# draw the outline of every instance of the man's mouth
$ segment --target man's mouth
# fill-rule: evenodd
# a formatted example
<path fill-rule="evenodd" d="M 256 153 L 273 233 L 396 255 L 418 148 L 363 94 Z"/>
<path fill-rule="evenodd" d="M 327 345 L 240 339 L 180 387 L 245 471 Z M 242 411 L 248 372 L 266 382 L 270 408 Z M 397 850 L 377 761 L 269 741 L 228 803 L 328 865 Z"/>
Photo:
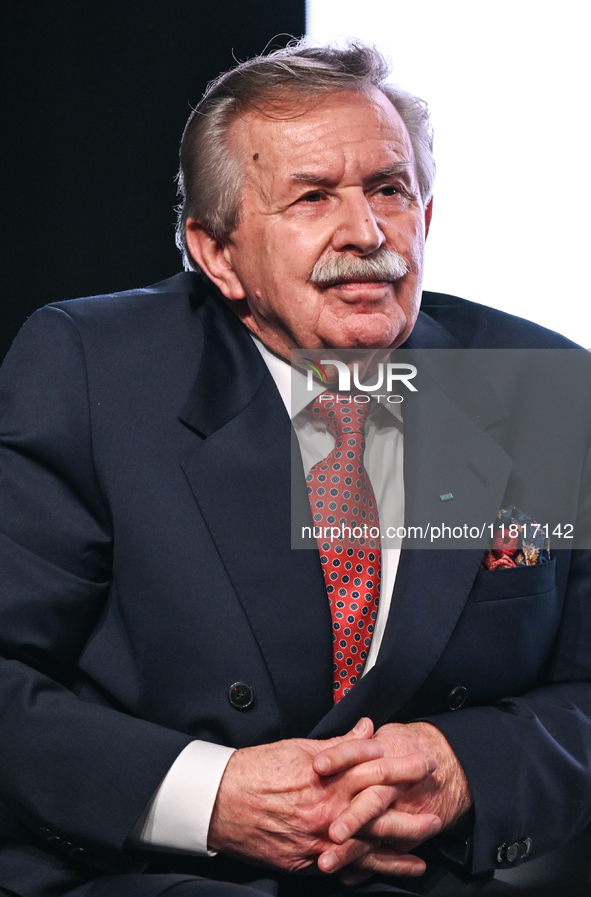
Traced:
<path fill-rule="evenodd" d="M 335 288 L 341 290 L 352 290 L 382 289 L 399 278 L 390 278 L 382 280 L 356 278 L 355 279 L 338 281 L 327 285 L 326 288 Z"/>

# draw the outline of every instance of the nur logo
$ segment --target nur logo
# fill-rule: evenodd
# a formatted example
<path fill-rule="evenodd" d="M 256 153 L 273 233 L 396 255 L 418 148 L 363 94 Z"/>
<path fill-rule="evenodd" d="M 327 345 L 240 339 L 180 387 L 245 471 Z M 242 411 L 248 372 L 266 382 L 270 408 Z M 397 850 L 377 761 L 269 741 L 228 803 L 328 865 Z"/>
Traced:
<path fill-rule="evenodd" d="M 391 362 L 378 364 L 376 382 L 372 384 L 361 384 L 359 377 L 359 365 L 356 361 L 353 365 L 353 379 L 354 387 L 363 392 L 375 392 L 385 386 L 386 393 L 392 392 L 394 381 L 401 381 L 410 391 L 417 392 L 417 388 L 410 382 L 417 374 L 417 368 L 409 363 Z M 318 363 L 304 357 L 305 366 L 309 368 L 307 380 L 307 391 L 312 391 L 314 374 L 323 383 L 328 383 L 328 377 L 323 365 L 332 365 L 336 367 L 338 372 L 338 392 L 347 392 L 351 390 L 351 372 L 349 367 L 344 361 L 333 359 L 323 359 Z"/>

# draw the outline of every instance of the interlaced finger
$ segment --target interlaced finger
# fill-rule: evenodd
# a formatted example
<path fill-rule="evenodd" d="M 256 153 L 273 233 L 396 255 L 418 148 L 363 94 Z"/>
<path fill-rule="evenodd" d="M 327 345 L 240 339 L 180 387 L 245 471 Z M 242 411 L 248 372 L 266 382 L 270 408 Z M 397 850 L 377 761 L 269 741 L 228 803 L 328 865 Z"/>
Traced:
<path fill-rule="evenodd" d="M 391 785 L 414 784 L 421 781 L 437 768 L 437 760 L 433 756 L 420 752 L 400 757 L 383 757 L 358 764 L 342 774 L 342 780 L 349 790 L 357 793 L 373 785 Z"/>
<path fill-rule="evenodd" d="M 388 808 L 385 812 L 365 825 L 362 830 L 363 836 L 377 839 L 386 842 L 394 842 L 394 846 L 401 851 L 405 852 L 439 833 L 442 826 L 441 818 L 433 814 L 423 813 L 410 813 Z"/>
<path fill-rule="evenodd" d="M 347 789 L 356 794 L 348 806 L 332 823 L 329 828 L 329 836 L 337 843 L 342 843 L 369 823 L 383 814 L 399 794 L 398 785 L 420 781 L 430 773 L 428 759 L 421 753 L 402 758 L 382 758 L 362 764 L 345 773 Z"/>
<path fill-rule="evenodd" d="M 426 871 L 426 863 L 418 857 L 411 854 L 401 854 L 388 845 L 381 845 L 374 848 L 341 873 L 341 881 L 347 885 L 357 884 L 366 879 L 369 875 L 376 874 L 399 876 L 420 876 Z"/>
<path fill-rule="evenodd" d="M 313 766 L 316 773 L 320 775 L 333 775 L 344 771 L 363 762 L 369 761 L 384 756 L 384 746 L 380 741 L 372 739 L 366 740 L 357 739 L 344 741 L 321 752 L 314 759 Z"/>
<path fill-rule="evenodd" d="M 321 872 L 332 873 L 356 863 L 368 853 L 375 848 L 375 843 L 369 840 L 358 838 L 351 838 L 344 844 L 335 846 L 327 849 L 318 857 L 318 867 Z"/>

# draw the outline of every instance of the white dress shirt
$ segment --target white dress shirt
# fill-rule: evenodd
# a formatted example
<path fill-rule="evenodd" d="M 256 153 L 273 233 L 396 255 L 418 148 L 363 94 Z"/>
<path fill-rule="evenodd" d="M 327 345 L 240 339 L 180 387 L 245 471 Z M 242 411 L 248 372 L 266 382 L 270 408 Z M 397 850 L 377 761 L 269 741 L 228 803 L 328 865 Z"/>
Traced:
<path fill-rule="evenodd" d="M 199 855 L 212 854 L 207 848 L 208 829 L 219 785 L 228 761 L 235 749 L 196 740 L 183 750 L 163 780 L 144 813 L 134 828 L 129 840 L 132 845 L 158 850 Z M 366 447 L 364 461 L 375 493 L 382 533 L 388 528 L 402 526 L 404 520 L 403 441 L 402 421 L 398 405 L 383 404 L 372 398 L 370 411 L 366 423 Z M 257 339 L 252 337 L 271 373 L 292 421 L 299 443 L 305 472 L 329 454 L 335 443 L 334 435 L 307 410 L 306 404 L 327 390 L 326 386 L 316 385 L 311 393 L 301 387 L 306 375 L 269 350 Z M 375 664 L 386 626 L 399 558 L 400 549 L 382 544 L 382 583 L 378 613 L 369 653 L 362 676 Z M 293 378 L 300 378 L 300 389 L 293 389 Z"/>

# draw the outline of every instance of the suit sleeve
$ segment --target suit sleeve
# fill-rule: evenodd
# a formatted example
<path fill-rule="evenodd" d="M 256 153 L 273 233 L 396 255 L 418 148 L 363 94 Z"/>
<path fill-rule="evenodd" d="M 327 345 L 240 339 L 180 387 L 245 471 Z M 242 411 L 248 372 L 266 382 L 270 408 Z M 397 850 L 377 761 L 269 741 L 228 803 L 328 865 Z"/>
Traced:
<path fill-rule="evenodd" d="M 474 799 L 475 823 L 471 839 L 472 873 L 478 873 L 519 865 L 520 859 L 508 853 L 507 848 L 530 840 L 528 859 L 534 859 L 556 848 L 583 830 L 591 821 L 591 551 L 577 550 L 571 556 L 561 628 L 546 681 L 538 688 L 522 696 L 508 697 L 492 707 L 473 707 L 425 718 L 443 732 L 457 756 L 468 778 Z"/>
<path fill-rule="evenodd" d="M 0 727 L 0 799 L 25 825 L 43 837 L 54 833 L 73 850 L 84 848 L 99 868 L 113 871 L 124 867 L 123 843 L 173 762 L 192 738 L 103 705 L 81 700 L 73 690 L 79 656 L 101 614 L 110 589 L 112 532 L 109 512 L 95 470 L 84 353 L 76 327 L 65 311 L 49 306 L 33 316 L 18 337 L 0 373 Z"/>

